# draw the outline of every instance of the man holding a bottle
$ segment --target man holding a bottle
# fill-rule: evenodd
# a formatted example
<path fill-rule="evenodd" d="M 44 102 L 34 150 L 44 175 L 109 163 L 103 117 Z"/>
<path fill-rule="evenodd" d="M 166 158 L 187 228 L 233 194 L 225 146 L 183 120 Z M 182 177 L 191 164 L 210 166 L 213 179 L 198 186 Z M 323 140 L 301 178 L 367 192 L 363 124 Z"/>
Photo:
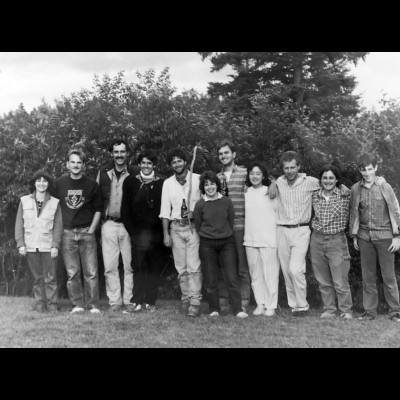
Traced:
<path fill-rule="evenodd" d="M 162 219 L 163 229 L 164 245 L 172 248 L 175 266 L 179 275 L 178 277 L 182 294 L 181 300 L 183 309 L 189 317 L 195 317 L 199 316 L 200 310 L 202 282 L 201 262 L 199 256 L 199 246 L 200 240 L 193 221 L 193 212 L 195 204 L 201 197 L 199 186 L 199 182 L 200 175 L 193 173 L 189 174 L 186 155 L 181 149 L 175 149 L 167 156 L 167 162 L 171 165 L 174 175 L 164 181 L 162 192 L 160 218 Z M 187 200 L 191 185 L 191 190 L 190 201 Z"/>

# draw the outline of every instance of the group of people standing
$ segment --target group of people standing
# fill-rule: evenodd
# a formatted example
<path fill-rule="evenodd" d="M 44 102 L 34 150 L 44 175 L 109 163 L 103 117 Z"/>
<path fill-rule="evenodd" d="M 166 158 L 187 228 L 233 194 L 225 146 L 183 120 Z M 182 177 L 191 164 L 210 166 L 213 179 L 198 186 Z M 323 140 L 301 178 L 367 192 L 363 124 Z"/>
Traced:
<path fill-rule="evenodd" d="M 320 171 L 319 179 L 300 173 L 301 159 L 298 153 L 289 150 L 281 156 L 282 175 L 276 179 L 270 176 L 263 163 L 255 162 L 247 168 L 236 165 L 236 148 L 230 140 L 223 140 L 218 147 L 218 156 L 222 166 L 221 172 L 205 171 L 201 175 L 189 170 L 185 153 L 179 147 L 168 154 L 167 161 L 174 173 L 167 179 L 155 171 L 158 160 L 155 151 L 147 150 L 139 154 L 136 167 L 128 166 L 130 151 L 127 141 L 116 139 L 110 145 L 109 151 L 113 159 L 113 167 L 100 170 L 95 181 L 83 174 L 86 156 L 80 149 L 73 149 L 68 153 L 67 167 L 70 173 L 54 181 L 45 170 L 37 172 L 31 182 L 32 193 L 21 198 L 16 220 L 15 236 L 20 255 L 26 255 L 34 280 L 35 309 L 57 312 L 56 260 L 60 248 L 68 276 L 67 289 L 73 307 L 70 313 L 80 313 L 87 309 L 92 313 L 100 313 L 99 304 L 97 244 L 94 232 L 101 222 L 101 240 L 107 297 L 112 311 L 129 314 L 144 310 L 155 312 L 161 270 L 166 264 L 171 249 L 180 284 L 182 311 L 190 317 L 200 316 L 203 292 L 209 305 L 209 318 L 216 318 L 229 310 L 238 318 L 248 318 L 251 290 L 257 304 L 252 315 L 274 317 L 278 304 L 279 273 L 282 268 L 289 306 L 294 316 L 307 316 L 306 254 L 310 248 L 313 271 L 319 285 L 324 308 L 320 318 L 331 318 L 337 315 L 344 319 L 353 319 L 352 300 L 348 279 L 350 260 L 346 231 L 353 239 L 354 248 L 361 253 L 364 313 L 357 318 L 369 320 L 376 319 L 378 300 L 376 283 L 377 257 L 382 271 L 385 298 L 389 306 L 389 319 L 400 322 L 399 294 L 394 267 L 394 253 L 400 249 L 400 208 L 392 187 L 381 177 L 376 177 L 377 161 L 373 156 L 363 155 L 358 164 L 362 179 L 350 189 L 340 184 L 340 171 L 330 164 Z M 123 263 L 123 288 L 119 272 L 120 255 Z M 83 272 L 84 286 L 81 281 L 81 267 Z"/>

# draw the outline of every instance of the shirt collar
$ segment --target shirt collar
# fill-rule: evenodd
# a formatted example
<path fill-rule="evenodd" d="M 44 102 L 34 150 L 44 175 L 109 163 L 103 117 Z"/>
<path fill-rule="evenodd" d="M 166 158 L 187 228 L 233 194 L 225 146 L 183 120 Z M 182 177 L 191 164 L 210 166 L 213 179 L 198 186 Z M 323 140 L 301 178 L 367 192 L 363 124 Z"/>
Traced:
<path fill-rule="evenodd" d="M 205 202 L 212 201 L 214 200 L 212 199 L 211 199 L 205 194 L 204 193 L 203 198 Z M 217 199 L 215 200 L 217 200 L 223 197 L 223 195 L 222 194 L 218 192 L 217 195 Z"/>
<path fill-rule="evenodd" d="M 378 177 L 376 175 L 372 183 L 373 184 L 371 185 L 376 184 L 378 185 L 377 181 Z M 365 181 L 363 177 L 361 180 L 361 186 L 365 186 Z"/>
<path fill-rule="evenodd" d="M 335 187 L 333 191 L 333 195 L 337 196 L 338 195 L 340 194 L 340 189 L 337 187 Z M 324 197 L 325 199 L 325 196 L 323 194 L 323 188 L 321 188 L 320 190 L 319 188 L 318 195 L 320 197 Z"/>

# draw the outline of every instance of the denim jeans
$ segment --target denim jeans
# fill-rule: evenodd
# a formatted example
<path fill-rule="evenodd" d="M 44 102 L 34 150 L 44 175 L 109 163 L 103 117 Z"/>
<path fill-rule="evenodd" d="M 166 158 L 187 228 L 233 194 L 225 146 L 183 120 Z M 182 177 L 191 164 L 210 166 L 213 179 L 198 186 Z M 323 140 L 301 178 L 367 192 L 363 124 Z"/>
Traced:
<path fill-rule="evenodd" d="M 102 251 L 104 263 L 104 267 L 106 290 L 110 306 L 117 305 L 128 304 L 131 300 L 133 288 L 132 256 L 131 243 L 130 237 L 123 224 L 109 220 L 104 222 L 101 228 L 101 237 Z M 121 294 L 121 283 L 119 271 L 119 257 L 121 253 L 124 271 L 123 297 Z"/>
<path fill-rule="evenodd" d="M 68 277 L 67 286 L 69 297 L 74 306 L 84 307 L 83 289 L 81 279 L 81 264 L 84 278 L 85 298 L 87 308 L 98 307 L 99 297 L 98 272 L 97 245 L 95 235 L 83 232 L 64 231 L 62 241 L 62 250 L 64 262 Z"/>
<path fill-rule="evenodd" d="M 234 230 L 233 235 L 235 247 L 236 257 L 237 270 L 240 286 L 241 297 L 243 305 L 248 305 L 250 299 L 251 287 L 251 280 L 245 245 L 243 245 L 244 239 L 244 229 L 242 230 Z M 227 288 L 225 282 L 225 277 L 223 268 L 220 269 L 219 284 L 219 292 L 220 298 L 228 298 L 228 293 Z"/>
<path fill-rule="evenodd" d="M 201 264 L 199 256 L 199 236 L 193 223 L 192 225 L 193 233 L 191 232 L 189 224 L 182 226 L 178 223 L 172 222 L 170 226 L 170 234 L 172 241 L 172 249 L 175 267 L 178 273 L 178 277 L 182 294 L 181 300 L 185 302 L 189 301 L 191 305 L 200 305 L 202 297 L 201 291 L 202 287 L 202 277 Z"/>
<path fill-rule="evenodd" d="M 358 238 L 358 242 L 360 250 L 363 285 L 363 306 L 365 311 L 370 314 L 376 316 L 378 305 L 378 295 L 376 283 L 377 276 L 376 273 L 376 262 L 378 256 L 383 282 L 383 286 L 385 299 L 389 307 L 389 317 L 400 312 L 399 295 L 398 285 L 395 274 L 394 263 L 394 253 L 390 253 L 388 249 L 393 239 L 388 239 L 368 241 Z"/>
<path fill-rule="evenodd" d="M 236 266 L 236 261 L 235 242 L 233 236 L 222 239 L 211 239 L 200 237 L 200 256 L 203 272 L 205 276 L 207 298 L 210 313 L 215 311 L 220 312 L 219 294 L 218 287 L 218 278 L 219 262 L 223 269 L 231 307 L 235 315 L 242 310 L 239 279 Z"/>
<path fill-rule="evenodd" d="M 336 234 L 326 235 L 314 231 L 311 236 L 310 249 L 312 264 L 315 277 L 319 284 L 324 311 L 332 312 L 333 313 L 337 310 L 336 303 L 336 297 L 339 310 L 343 313 L 350 313 L 353 306 L 350 288 L 348 280 L 348 275 L 350 268 L 350 258 L 347 239 L 345 233 L 341 232 Z"/>
<path fill-rule="evenodd" d="M 27 262 L 33 277 L 33 291 L 35 300 L 37 304 L 43 307 L 50 306 L 56 306 L 58 298 L 58 291 L 56 277 L 56 272 L 57 258 L 52 259 L 49 252 L 40 252 L 27 252 Z"/>
<path fill-rule="evenodd" d="M 156 232 L 149 230 L 139 230 L 134 232 L 131 239 L 133 252 L 134 285 L 133 292 L 132 303 L 155 305 L 158 295 L 158 290 L 161 272 L 165 266 L 168 258 L 167 248 L 163 245 L 163 234 L 161 230 Z"/>

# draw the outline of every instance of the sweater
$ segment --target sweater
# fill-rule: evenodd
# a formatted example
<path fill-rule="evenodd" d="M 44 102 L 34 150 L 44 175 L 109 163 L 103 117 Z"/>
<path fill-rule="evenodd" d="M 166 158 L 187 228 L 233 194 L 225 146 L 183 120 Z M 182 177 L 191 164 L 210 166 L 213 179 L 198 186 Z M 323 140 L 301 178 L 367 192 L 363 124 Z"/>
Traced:
<path fill-rule="evenodd" d="M 195 226 L 197 231 L 200 236 L 211 239 L 221 239 L 229 237 L 233 234 L 233 228 L 235 217 L 235 213 L 232 200 L 229 197 L 223 196 L 215 200 L 210 200 L 206 201 L 205 198 L 200 199 L 196 204 L 193 213 Z"/>

